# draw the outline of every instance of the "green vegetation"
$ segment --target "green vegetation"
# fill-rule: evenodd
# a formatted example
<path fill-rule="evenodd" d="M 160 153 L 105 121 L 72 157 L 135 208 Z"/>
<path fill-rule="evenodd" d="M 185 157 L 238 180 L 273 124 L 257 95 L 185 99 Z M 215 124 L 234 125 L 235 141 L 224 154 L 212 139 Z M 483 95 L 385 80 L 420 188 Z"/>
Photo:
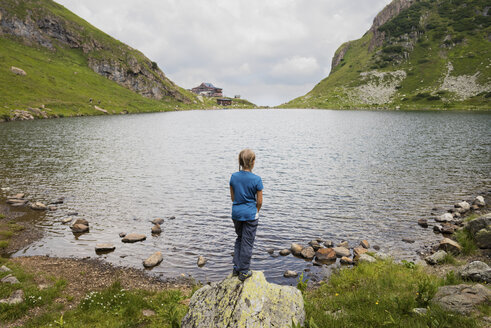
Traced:
<path fill-rule="evenodd" d="M 124 290 L 118 282 L 103 290 L 89 292 L 74 309 L 65 308 L 64 303 L 73 302 L 73 296 L 66 294 L 66 281 L 52 277 L 48 277 L 48 287 L 40 288 L 36 283 L 36 277 L 25 273 L 22 268 L 5 259 L 0 259 L 0 265 L 6 265 L 12 269 L 12 274 L 20 280 L 20 284 L 0 284 L 0 298 L 7 298 L 16 290 L 20 289 L 24 291 L 24 302 L 14 305 L 0 304 L 0 325 L 11 323 L 22 318 L 24 327 L 54 327 L 58 326 L 75 327 L 179 327 L 182 319 L 187 311 L 187 306 L 181 303 L 190 296 L 178 290 L 165 290 L 157 292 L 152 292 L 141 290 Z M 151 310 L 156 313 L 147 317 L 143 315 L 143 310 Z M 28 315 L 33 308 L 38 308 L 37 315 Z M 0 273 L 1 278 L 10 273 Z"/>
<path fill-rule="evenodd" d="M 439 286 L 458 283 L 462 282 L 452 273 L 443 278 L 439 278 L 426 274 L 421 267 L 412 265 L 401 265 L 386 261 L 379 261 L 373 264 L 363 263 L 351 269 L 344 269 L 330 277 L 329 282 L 323 284 L 317 289 L 304 292 L 307 322 L 306 327 L 409 327 L 479 327 L 479 319 L 471 316 L 464 316 L 447 312 L 429 302 L 436 292 Z M 413 308 L 426 308 L 428 313 L 420 315 L 413 312 Z M 484 310 L 488 312 L 489 304 Z"/>
<path fill-rule="evenodd" d="M 455 236 L 457 241 L 462 247 L 462 254 L 465 255 L 472 255 L 476 253 L 478 249 L 478 247 L 475 240 L 473 236 L 468 229 L 463 229 L 455 232 Z"/>
<path fill-rule="evenodd" d="M 343 44 L 337 51 L 338 56 L 342 48 L 349 47 L 339 65 L 333 68 L 330 75 L 319 83 L 307 94 L 281 106 L 287 108 L 321 108 L 344 109 L 366 108 L 435 109 L 491 109 L 487 95 L 491 86 L 491 43 L 488 38 L 491 33 L 490 16 L 484 16 L 486 0 L 455 1 L 419 0 L 377 29 L 376 33 L 369 31 L 360 39 Z M 446 78 L 450 81 L 447 85 L 443 84 Z"/>
<path fill-rule="evenodd" d="M 8 223 L 0 222 L 0 252 L 1 254 L 2 250 L 8 247 L 10 239 L 14 236 L 15 233 L 24 229 L 24 227 L 20 225 L 13 223 Z"/>
<path fill-rule="evenodd" d="M 4 33 L 0 37 L 0 121 L 12 119 L 15 110 L 23 110 L 36 117 L 44 116 L 36 109 L 40 109 L 49 117 L 60 117 L 90 115 L 106 115 L 93 106 L 99 106 L 110 114 L 165 111 L 215 107 L 216 102 L 206 101 L 200 102 L 194 94 L 177 86 L 160 72 L 157 63 L 151 61 L 138 51 L 129 47 L 94 27 L 62 6 L 50 0 L 20 0 L 3 3 L 2 8 L 8 17 L 15 17 L 25 20 L 28 12 L 34 22 L 48 17 L 60 24 L 60 29 L 74 40 L 75 46 L 60 42 L 55 38 L 50 38 L 51 46 L 43 47 L 32 41 Z M 89 62 L 106 63 L 114 63 L 119 70 L 135 74 L 143 69 L 152 76 L 140 75 L 140 78 L 157 83 L 166 90 L 161 100 L 147 98 L 96 73 L 89 66 Z M 16 75 L 9 70 L 11 66 L 19 67 L 28 74 L 24 76 Z M 244 100 L 236 101 L 237 107 L 251 108 L 255 106 Z"/>

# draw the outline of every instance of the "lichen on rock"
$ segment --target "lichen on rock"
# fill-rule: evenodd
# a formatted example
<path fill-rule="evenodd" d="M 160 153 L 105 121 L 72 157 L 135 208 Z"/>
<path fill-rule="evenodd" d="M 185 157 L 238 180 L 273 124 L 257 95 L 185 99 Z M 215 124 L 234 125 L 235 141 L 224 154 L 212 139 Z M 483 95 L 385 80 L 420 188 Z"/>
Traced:
<path fill-rule="evenodd" d="M 231 275 L 222 281 L 207 285 L 198 290 L 193 296 L 190 302 L 189 311 L 183 319 L 181 328 L 201 327 L 219 328 L 226 327 L 232 328 L 259 327 L 290 327 L 292 321 L 302 325 L 305 319 L 304 305 L 301 292 L 294 287 L 277 285 L 267 282 L 262 272 L 254 271 L 252 277 L 243 282 Z"/>

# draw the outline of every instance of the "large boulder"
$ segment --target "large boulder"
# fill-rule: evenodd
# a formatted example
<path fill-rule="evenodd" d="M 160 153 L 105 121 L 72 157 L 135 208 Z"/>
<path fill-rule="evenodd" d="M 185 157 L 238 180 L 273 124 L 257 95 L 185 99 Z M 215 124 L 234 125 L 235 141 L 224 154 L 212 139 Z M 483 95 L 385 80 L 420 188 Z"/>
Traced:
<path fill-rule="evenodd" d="M 337 257 L 335 251 L 331 248 L 321 248 L 315 253 L 316 257 L 316 260 L 321 261 L 329 261 L 336 260 Z"/>
<path fill-rule="evenodd" d="M 486 287 L 480 284 L 474 285 L 461 284 L 459 285 L 443 286 L 439 288 L 431 302 L 437 304 L 446 310 L 458 312 L 462 314 L 468 314 L 474 310 L 476 306 L 491 301 L 491 291 Z"/>
<path fill-rule="evenodd" d="M 489 228 L 491 225 L 491 213 L 486 214 L 475 219 L 468 222 L 467 227 L 472 235 L 474 235 L 479 231 L 483 229 Z"/>
<path fill-rule="evenodd" d="M 450 213 L 445 213 L 435 218 L 435 221 L 438 222 L 452 222 L 453 220 L 453 215 Z"/>
<path fill-rule="evenodd" d="M 470 280 L 478 282 L 482 282 L 491 283 L 491 269 L 486 263 L 479 261 L 474 261 L 467 264 L 461 269 L 459 271 L 460 276 L 464 279 Z"/>
<path fill-rule="evenodd" d="M 292 322 L 303 325 L 305 318 L 304 306 L 301 292 L 295 287 L 278 285 L 267 282 L 262 272 L 254 271 L 252 277 L 243 282 L 231 275 L 223 281 L 212 283 L 203 287 L 194 293 L 191 299 L 188 312 L 182 321 L 182 328 L 194 328 L 211 327 L 216 328 L 255 327 L 259 328 L 274 327 L 290 327 Z"/>
<path fill-rule="evenodd" d="M 349 257 L 351 255 L 350 250 L 344 247 L 334 247 L 333 250 L 336 253 L 337 257 L 344 257 L 342 256 Z"/>
<path fill-rule="evenodd" d="M 301 252 L 302 257 L 309 260 L 313 259 L 315 255 L 315 251 L 313 247 L 309 246 L 304 248 L 303 248 Z"/>

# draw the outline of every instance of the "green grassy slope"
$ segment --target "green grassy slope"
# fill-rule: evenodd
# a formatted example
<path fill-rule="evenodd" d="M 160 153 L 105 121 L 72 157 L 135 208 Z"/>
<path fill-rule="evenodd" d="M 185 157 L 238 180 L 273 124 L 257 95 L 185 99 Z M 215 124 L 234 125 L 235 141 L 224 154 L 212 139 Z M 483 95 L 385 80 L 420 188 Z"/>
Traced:
<path fill-rule="evenodd" d="M 491 93 L 491 12 L 485 15 L 487 6 L 485 0 L 419 0 L 383 25 L 377 31 L 383 38 L 380 46 L 373 47 L 372 38 L 377 37 L 371 29 L 361 39 L 349 42 L 348 49 L 339 64 L 333 68 L 330 75 L 319 83 L 306 95 L 295 99 L 279 107 L 321 108 L 348 109 L 352 108 L 451 109 L 491 109 L 490 101 Z"/>
<path fill-rule="evenodd" d="M 108 114 L 146 112 L 199 108 L 212 108 L 216 106 L 216 101 L 201 101 L 193 93 L 176 85 L 165 76 L 155 62 L 151 61 L 140 52 L 115 39 L 91 25 L 62 6 L 50 0 L 0 0 L 0 121 L 12 119 L 20 109 L 36 117 L 47 117 L 93 115 L 104 115 L 102 111 L 95 110 L 94 105 L 104 109 Z M 113 74 L 125 75 L 126 80 L 117 83 L 108 77 L 96 73 L 93 68 L 101 65 L 110 65 Z M 152 86 L 157 86 L 161 93 L 160 99 L 147 95 Z M 27 32 L 15 34 L 12 27 L 14 21 L 22 26 Z M 24 76 L 14 74 L 10 69 L 13 66 L 23 69 L 28 74 Z M 254 107 L 253 104 L 241 102 L 240 107 Z M 146 92 L 134 89 L 142 85 L 146 85 Z M 28 110 L 29 106 L 39 110 Z"/>

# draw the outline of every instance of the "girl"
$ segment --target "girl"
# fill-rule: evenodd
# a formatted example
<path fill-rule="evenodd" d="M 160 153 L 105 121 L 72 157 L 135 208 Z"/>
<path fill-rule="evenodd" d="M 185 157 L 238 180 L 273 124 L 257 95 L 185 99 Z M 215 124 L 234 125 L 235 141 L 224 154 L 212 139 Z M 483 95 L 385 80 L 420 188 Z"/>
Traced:
<path fill-rule="evenodd" d="M 232 210 L 232 217 L 237 237 L 235 243 L 235 247 L 233 261 L 233 275 L 238 277 L 242 282 L 253 275 L 249 269 L 253 246 L 254 241 L 258 224 L 259 212 L 262 206 L 263 194 L 263 185 L 260 177 L 252 173 L 255 162 L 255 153 L 249 149 L 243 149 L 239 155 L 239 171 L 232 174 L 230 181 L 230 189 L 231 199 L 233 203 Z"/>

